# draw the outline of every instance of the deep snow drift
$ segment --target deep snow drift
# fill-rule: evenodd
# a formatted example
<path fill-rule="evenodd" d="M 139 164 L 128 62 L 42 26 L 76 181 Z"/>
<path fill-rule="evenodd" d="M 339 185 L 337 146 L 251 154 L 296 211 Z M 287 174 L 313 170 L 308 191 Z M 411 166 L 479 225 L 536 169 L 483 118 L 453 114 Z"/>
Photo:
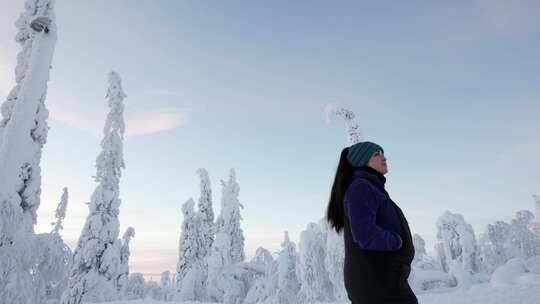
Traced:
<path fill-rule="evenodd" d="M 533 304 L 540 303 L 540 256 L 524 261 L 518 258 L 510 260 L 505 264 L 496 269 L 488 282 L 475 284 L 468 288 L 442 288 L 425 291 L 415 291 L 420 304 L 482 304 L 486 303 L 495 304 Z M 150 300 L 143 300 L 123 301 L 108 303 L 115 304 L 148 304 L 163 303 L 165 302 L 148 299 Z M 166 302 L 169 303 L 180 303 L 184 304 L 203 303 L 202 302 L 187 302 Z M 328 304 L 345 303 L 351 303 L 346 301 L 344 302 L 315 302 Z"/>
<path fill-rule="evenodd" d="M 418 299 L 421 304 L 510 304 L 535 304 L 540 302 L 540 283 L 532 284 L 526 284 L 495 288 L 491 287 L 489 283 L 475 285 L 470 289 L 466 291 L 459 290 L 434 293 L 417 294 Z M 108 302 L 111 304 L 149 304 L 166 303 L 161 301 L 149 300 L 134 300 L 130 301 Z M 179 303 L 186 304 L 203 303 L 201 302 L 165 302 L 168 303 Z M 331 304 L 342 303 L 350 303 L 348 302 L 334 302 Z"/>

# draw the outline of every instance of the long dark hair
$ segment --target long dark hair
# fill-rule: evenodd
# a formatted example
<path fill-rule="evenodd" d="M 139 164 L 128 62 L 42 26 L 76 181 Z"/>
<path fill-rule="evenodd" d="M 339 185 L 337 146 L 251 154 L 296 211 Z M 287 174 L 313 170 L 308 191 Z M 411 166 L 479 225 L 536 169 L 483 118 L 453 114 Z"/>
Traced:
<path fill-rule="evenodd" d="M 349 148 L 347 147 L 341 151 L 341 153 L 334 180 L 332 187 L 328 205 L 326 214 L 326 218 L 331 228 L 335 229 L 337 233 L 340 233 L 344 225 L 344 208 L 343 199 L 346 191 L 351 182 L 352 178 L 353 167 L 349 163 L 347 159 Z"/>

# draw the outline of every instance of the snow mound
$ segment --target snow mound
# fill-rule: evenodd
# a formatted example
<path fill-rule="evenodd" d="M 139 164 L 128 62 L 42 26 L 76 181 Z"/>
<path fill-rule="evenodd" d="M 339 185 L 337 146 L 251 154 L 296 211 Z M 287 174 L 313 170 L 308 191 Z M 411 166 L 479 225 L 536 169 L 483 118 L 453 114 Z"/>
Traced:
<path fill-rule="evenodd" d="M 411 286 L 413 289 L 427 290 L 439 288 L 444 287 L 448 287 L 450 284 L 450 278 L 448 274 L 442 271 L 434 269 L 415 269 L 414 275 L 411 279 Z"/>
<path fill-rule="evenodd" d="M 520 285 L 510 285 L 506 288 L 494 288 L 488 283 L 482 283 L 480 284 L 476 284 L 467 290 L 457 289 L 454 291 L 450 291 L 434 293 L 417 294 L 417 296 L 419 303 L 426 304 L 534 304 L 539 303 L 538 300 L 540 297 L 540 288 L 531 288 L 530 286 Z"/>
<path fill-rule="evenodd" d="M 527 267 L 524 260 L 520 258 L 513 258 L 503 265 L 497 268 L 494 272 L 490 280 L 491 287 L 497 288 L 506 287 L 514 285 L 522 285 L 526 286 L 531 285 L 539 285 L 540 289 L 540 274 L 531 273 Z"/>

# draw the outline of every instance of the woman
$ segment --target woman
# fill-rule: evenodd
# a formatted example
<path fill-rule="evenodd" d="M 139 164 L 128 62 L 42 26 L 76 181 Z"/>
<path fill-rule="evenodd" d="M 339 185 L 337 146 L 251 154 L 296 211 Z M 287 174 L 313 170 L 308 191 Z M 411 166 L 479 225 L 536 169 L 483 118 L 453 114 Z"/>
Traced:
<path fill-rule="evenodd" d="M 330 197 L 327 213 L 328 223 L 339 233 L 343 228 L 345 247 L 344 276 L 345 287 L 352 304 L 389 304 L 393 303 L 408 304 L 419 303 L 407 281 L 410 271 L 410 266 L 414 256 L 414 249 L 408 223 L 401 210 L 391 199 L 384 187 L 386 180 L 384 176 L 388 171 L 386 160 L 382 147 L 372 142 L 365 141 L 353 145 L 344 149 L 341 154 Z"/>

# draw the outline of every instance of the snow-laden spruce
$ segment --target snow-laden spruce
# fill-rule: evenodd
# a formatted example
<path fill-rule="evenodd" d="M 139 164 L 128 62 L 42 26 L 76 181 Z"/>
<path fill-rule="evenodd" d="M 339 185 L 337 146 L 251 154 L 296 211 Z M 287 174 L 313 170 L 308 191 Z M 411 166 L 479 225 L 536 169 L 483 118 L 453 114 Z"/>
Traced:
<path fill-rule="evenodd" d="M 235 272 L 232 265 L 243 261 L 245 257 L 244 248 L 244 238 L 243 231 L 240 226 L 241 217 L 240 210 L 244 206 L 239 202 L 238 197 L 240 188 L 236 180 L 235 170 L 231 169 L 229 173 L 229 179 L 226 181 L 221 181 L 222 187 L 221 210 L 216 222 L 216 235 L 207 260 L 208 266 L 208 296 L 213 301 L 226 301 L 233 298 L 233 294 L 239 292 L 245 294 L 246 290 L 242 291 L 238 281 L 234 280 Z"/>
<path fill-rule="evenodd" d="M 163 301 L 172 301 L 174 297 L 174 293 L 172 280 L 170 271 L 165 271 L 161 273 L 160 283 L 161 293 L 160 300 Z"/>
<path fill-rule="evenodd" d="M 128 281 L 129 271 L 129 267 L 130 247 L 129 247 L 131 239 L 135 236 L 135 231 L 133 227 L 128 227 L 125 232 L 122 238 L 122 242 L 120 252 L 120 262 L 118 276 L 118 280 L 117 278 L 118 283 L 117 288 L 121 295 L 125 295 L 125 289 Z"/>
<path fill-rule="evenodd" d="M 412 263 L 411 263 L 414 267 L 426 270 L 439 269 L 441 268 L 436 268 L 439 266 L 434 258 L 428 255 L 425 246 L 425 242 L 423 238 L 418 234 L 414 232 L 413 239 L 413 246 L 415 249 L 415 254 Z"/>
<path fill-rule="evenodd" d="M 503 264 L 514 256 L 515 252 L 511 249 L 510 238 L 512 231 L 511 225 L 503 221 L 496 221 L 495 223 L 487 225 L 485 232 L 481 233 L 479 237 L 480 257 L 482 267 L 482 271 L 491 274 L 495 269 Z"/>
<path fill-rule="evenodd" d="M 252 299 L 261 299 L 260 303 L 277 304 L 297 303 L 297 295 L 300 288 L 300 284 L 296 272 L 296 266 L 298 262 L 298 258 L 296 252 L 296 247 L 294 243 L 290 241 L 289 236 L 287 231 L 285 231 L 284 240 L 281 244 L 281 250 L 275 262 L 265 251 L 265 258 L 254 262 L 263 263 L 265 269 L 264 276 L 264 280 L 259 281 L 252 286 L 246 297 L 245 304 L 258 302 L 254 301 L 248 301 Z"/>
<path fill-rule="evenodd" d="M 354 112 L 341 106 L 338 104 L 327 104 L 325 108 L 326 120 L 329 123 L 333 117 L 341 118 L 345 121 L 347 136 L 347 141 L 349 145 L 352 145 L 359 142 L 362 138 L 358 124 L 356 120 Z"/>
<path fill-rule="evenodd" d="M 28 1 L 24 4 L 26 9 L 16 23 L 19 30 L 16 39 L 24 48 L 18 56 L 18 62 L 16 70 L 16 79 L 17 83 L 2 106 L 2 111 L 0 151 L 0 204 L 4 205 L 8 199 L 12 204 L 22 208 L 22 219 L 14 225 L 20 226 L 27 231 L 33 232 L 37 217 L 37 210 L 40 204 L 41 182 L 41 170 L 40 163 L 43 146 L 46 142 L 48 129 L 47 123 L 48 113 L 45 104 L 50 67 L 56 42 L 56 31 L 54 11 L 54 1 Z M 38 16 L 42 17 L 46 16 L 51 19 L 50 30 L 47 34 L 43 32 L 38 33 L 28 28 L 31 21 Z"/>
<path fill-rule="evenodd" d="M 128 277 L 127 283 L 123 291 L 123 299 L 128 300 L 142 299 L 145 298 L 146 288 L 146 283 L 142 274 L 143 273 L 136 272 L 134 273 L 130 273 Z"/>
<path fill-rule="evenodd" d="M 521 210 L 516 213 L 515 218 L 511 220 L 511 228 L 510 242 L 514 247 L 516 252 L 515 256 L 523 259 L 527 259 L 536 255 L 540 255 L 540 235 L 534 231 L 540 231 L 538 227 L 538 223 L 534 221 L 534 216 L 532 212 L 528 210 Z"/>
<path fill-rule="evenodd" d="M 301 282 L 301 288 L 298 294 L 298 299 L 299 303 L 310 303 L 318 301 L 331 301 L 333 298 L 333 288 L 327 271 L 325 265 L 325 236 L 320 225 L 313 223 L 309 223 L 304 231 L 301 232 L 299 246 L 299 264 L 297 270 L 297 274 Z"/>
<path fill-rule="evenodd" d="M 452 275 L 456 285 L 466 288 L 472 284 L 472 275 L 479 271 L 478 258 L 478 249 L 473 227 L 465 221 L 461 214 L 455 214 L 448 211 L 445 211 L 436 222 L 438 243 L 436 248 L 439 260 L 443 269 L 451 275 Z"/>
<path fill-rule="evenodd" d="M 42 149 L 46 141 L 48 128 L 47 124 L 48 112 L 45 106 L 45 100 L 50 67 L 56 42 L 56 27 L 54 11 L 54 1 L 46 0 L 30 0 L 25 3 L 24 10 L 15 24 L 19 30 L 15 38 L 22 47 L 22 51 L 18 54 L 15 72 L 16 85 L 10 92 L 8 98 L 0 108 L 2 115 L 0 123 L 0 299 L 9 303 L 41 303 L 45 300 L 42 295 L 34 291 L 39 281 L 32 272 L 31 268 L 35 267 L 34 242 L 38 240 L 34 234 L 34 228 L 37 218 L 37 210 L 40 204 L 41 180 L 41 171 L 40 164 Z M 30 30 L 29 24 L 37 17 L 47 17 L 50 21 L 48 33 Z"/>
<path fill-rule="evenodd" d="M 324 260 L 326 269 L 328 273 L 330 282 L 332 283 L 334 300 L 337 301 L 344 301 L 348 300 L 347 294 L 345 288 L 343 271 L 345 256 L 344 236 L 342 232 L 338 234 L 335 230 L 329 227 L 326 221 L 324 221 L 324 228 L 326 231 L 325 258 Z"/>
<path fill-rule="evenodd" d="M 178 252 L 178 259 L 176 271 L 176 290 L 178 294 L 176 299 L 184 301 L 200 299 L 203 295 L 201 294 L 202 288 L 202 284 L 200 261 L 198 258 L 198 253 L 202 244 L 199 238 L 198 230 L 200 223 L 194 208 L 195 201 L 190 197 L 182 206 L 183 221 L 181 227 L 181 231 Z"/>
<path fill-rule="evenodd" d="M 288 232 L 284 231 L 284 240 L 281 244 L 281 250 L 277 259 L 278 265 L 278 289 L 276 293 L 276 303 L 282 304 L 291 303 L 296 303 L 298 292 L 300 288 L 300 283 L 297 274 L 296 268 L 299 262 L 295 243 L 290 240 Z"/>
<path fill-rule="evenodd" d="M 62 222 L 65 217 L 68 200 L 68 190 L 64 187 L 62 196 L 55 213 L 56 222 L 50 223 L 54 226 L 50 233 L 41 233 L 34 236 L 32 250 L 35 256 L 31 272 L 33 277 L 34 285 L 32 292 L 37 296 L 33 303 L 46 303 L 58 301 L 67 283 L 67 277 L 71 255 L 71 250 L 63 240 L 60 233 L 63 228 Z"/>
<path fill-rule="evenodd" d="M 204 258 L 210 250 L 212 243 L 213 243 L 215 231 L 214 230 L 214 214 L 212 202 L 212 194 L 211 185 L 209 177 L 207 170 L 203 168 L 199 168 L 197 171 L 200 177 L 200 196 L 198 202 L 198 216 L 200 217 L 199 228 L 201 234 L 201 238 L 202 244 L 200 253 Z"/>
<path fill-rule="evenodd" d="M 540 223 L 534 219 L 533 213 L 528 210 L 521 210 L 515 213 L 515 218 L 509 223 L 502 221 L 497 221 L 492 224 L 488 224 L 484 233 L 480 234 L 479 238 L 480 256 L 482 271 L 488 274 L 492 274 L 494 270 L 513 258 L 520 258 L 525 260 L 535 256 L 540 255 Z M 535 200 L 535 208 L 537 207 Z"/>
<path fill-rule="evenodd" d="M 281 249 L 276 260 L 273 258 L 269 251 L 261 247 L 258 248 L 254 257 L 250 262 L 252 268 L 264 269 L 262 272 L 254 272 L 255 283 L 251 286 L 242 304 L 253 304 L 257 303 L 276 304 L 298 303 L 297 295 L 300 288 L 300 284 L 296 272 L 296 268 L 298 261 L 295 244 L 291 242 L 287 231 L 285 231 L 284 240 L 281 244 Z"/>
<path fill-rule="evenodd" d="M 162 289 L 158 283 L 156 282 L 151 278 L 150 281 L 145 284 L 145 290 L 144 295 L 145 293 L 145 298 L 147 298 L 161 301 L 163 292 L 162 293 Z"/>
<path fill-rule="evenodd" d="M 119 208 L 121 201 L 119 197 L 119 184 L 122 170 L 125 166 L 123 156 L 124 116 L 123 118 L 124 106 L 123 101 L 126 96 L 122 89 L 121 78 L 116 72 L 110 72 L 108 76 L 108 88 L 106 96 L 110 110 L 107 116 L 104 129 L 104 137 L 101 143 L 102 150 L 96 160 L 97 173 L 94 179 L 98 184 L 95 189 L 88 204 L 89 212 L 74 252 L 72 267 L 70 274 L 68 286 L 62 297 L 62 304 L 78 304 L 82 301 L 95 302 L 116 300 L 119 298 L 118 283 L 121 261 L 121 242 L 118 238 L 119 232 Z"/>
<path fill-rule="evenodd" d="M 244 304 L 271 303 L 268 299 L 277 288 L 277 264 L 269 250 L 262 247 L 258 247 L 255 252 L 255 256 L 251 259 L 250 264 L 255 265 L 259 268 L 265 270 L 255 275 L 254 280 L 255 282 L 249 289 L 242 303 Z"/>
<path fill-rule="evenodd" d="M 67 206 L 68 200 L 68 188 L 64 187 L 60 202 L 59 203 L 56 210 L 55 211 L 55 215 L 56 221 L 50 224 L 54 226 L 52 232 L 53 233 L 59 234 L 63 227 L 62 223 L 65 217 L 66 213 Z"/>
<path fill-rule="evenodd" d="M 411 266 L 411 272 L 408 279 L 411 288 L 416 291 L 421 290 L 426 290 L 430 289 L 443 288 L 451 285 L 451 278 L 447 273 L 443 271 L 442 267 L 435 258 L 429 255 L 428 254 L 425 247 L 425 241 L 420 235 L 415 233 L 413 236 L 413 245 L 415 249 L 415 254 Z"/>
<path fill-rule="evenodd" d="M 203 285 L 201 291 L 203 295 L 206 295 L 208 274 L 207 258 L 209 255 L 216 231 L 215 230 L 214 219 L 215 217 L 213 208 L 211 184 L 207 170 L 203 168 L 199 168 L 197 172 L 200 178 L 200 196 L 198 202 L 198 209 L 197 213 L 198 221 L 198 232 L 201 245 L 199 247 L 197 251 L 197 258 L 200 262 L 201 270 L 199 274 Z M 204 296 L 198 300 L 206 300 L 205 296 Z M 191 276 L 195 276 L 195 273 Z"/>
<path fill-rule="evenodd" d="M 540 222 L 540 197 L 538 195 L 534 194 L 532 195 L 534 202 L 534 207 L 536 220 L 539 224 Z"/>

